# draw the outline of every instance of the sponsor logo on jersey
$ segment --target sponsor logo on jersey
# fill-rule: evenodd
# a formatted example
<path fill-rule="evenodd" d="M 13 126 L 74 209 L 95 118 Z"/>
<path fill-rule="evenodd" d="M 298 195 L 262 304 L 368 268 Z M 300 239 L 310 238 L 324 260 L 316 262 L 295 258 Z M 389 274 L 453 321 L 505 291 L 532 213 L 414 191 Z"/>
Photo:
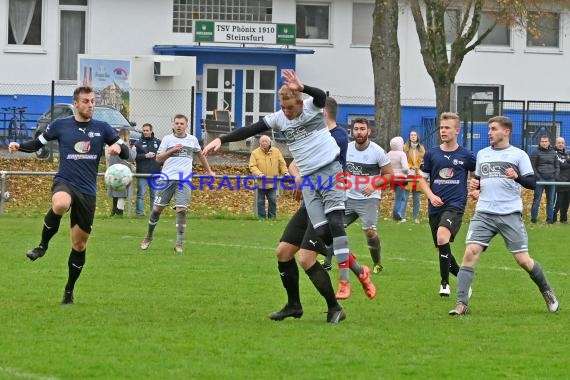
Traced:
<path fill-rule="evenodd" d="M 453 177 L 454 175 L 454 169 L 452 168 L 442 168 L 439 172 L 439 174 L 440 178 L 444 179 L 448 179 Z"/>
<path fill-rule="evenodd" d="M 74 150 L 79 153 L 88 153 L 90 149 L 90 141 L 79 141 L 81 142 L 77 142 L 74 146 Z"/>

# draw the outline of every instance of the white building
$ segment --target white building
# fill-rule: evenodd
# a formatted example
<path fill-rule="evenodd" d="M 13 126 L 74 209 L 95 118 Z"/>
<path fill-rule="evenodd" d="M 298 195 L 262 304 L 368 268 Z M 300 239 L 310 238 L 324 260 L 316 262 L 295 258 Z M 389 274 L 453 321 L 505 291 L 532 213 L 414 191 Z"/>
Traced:
<path fill-rule="evenodd" d="M 0 0 L 0 106 L 5 107 L 26 105 L 30 113 L 40 113 L 49 108 L 50 81 L 55 80 L 57 101 L 67 101 L 78 82 L 77 55 L 132 57 L 144 55 L 179 55 L 196 57 L 195 134 L 201 136 L 201 119 L 211 118 L 215 109 L 229 109 L 237 126 L 245 125 L 274 110 L 277 105 L 276 89 L 280 86 L 280 71 L 287 68 L 294 68 L 305 82 L 327 91 L 340 102 L 339 123 L 347 123 L 356 115 L 373 115 L 373 78 L 369 46 L 374 5 L 372 1 L 330 0 L 297 1 L 293 0 L 20 0 Z M 467 55 L 456 78 L 460 93 L 482 98 L 561 101 L 570 99 L 570 83 L 568 71 L 570 63 L 569 11 L 563 10 L 545 18 L 541 37 L 533 38 L 524 31 L 498 26 L 484 44 Z M 404 135 L 412 128 L 421 128 L 423 123 L 434 116 L 435 94 L 431 80 L 424 68 L 414 22 L 409 9 L 402 5 L 398 35 L 401 53 L 402 129 Z M 263 23 L 296 25 L 296 41 L 294 46 L 260 43 L 195 42 L 192 19 L 239 22 L 243 25 Z M 190 114 L 192 110 L 189 105 L 179 112 Z M 170 126 L 162 126 L 157 129 L 167 134 Z M 449 13 L 450 21 L 459 14 L 453 11 Z M 484 16 L 483 24 L 490 22 L 490 16 Z M 564 121 L 556 120 L 563 129 Z M 146 120 L 135 120 L 141 125 Z"/>

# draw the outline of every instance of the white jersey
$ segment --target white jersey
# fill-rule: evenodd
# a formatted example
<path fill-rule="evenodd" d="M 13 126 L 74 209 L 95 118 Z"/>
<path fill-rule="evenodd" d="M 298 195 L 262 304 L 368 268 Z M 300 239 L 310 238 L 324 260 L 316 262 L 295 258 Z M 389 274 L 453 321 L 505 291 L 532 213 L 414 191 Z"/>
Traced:
<path fill-rule="evenodd" d="M 356 144 L 353 140 L 348 146 L 346 160 L 346 171 L 352 175 L 347 178 L 351 183 L 347 191 L 347 197 L 353 199 L 359 199 L 376 198 L 380 199 L 381 195 L 381 190 L 375 190 L 368 198 L 362 194 L 362 189 L 367 185 L 360 185 L 360 188 L 356 188 L 354 176 L 369 176 L 368 184 L 375 176 L 379 176 L 383 167 L 391 162 L 384 150 L 378 145 L 371 141 L 366 149 L 361 151 L 356 148 Z"/>
<path fill-rule="evenodd" d="M 193 157 L 194 153 L 201 151 L 198 141 L 195 136 L 188 134 L 184 137 L 177 137 L 172 134 L 164 137 L 157 151 L 157 155 L 164 152 L 178 144 L 181 144 L 185 147 L 180 151 L 175 153 L 166 159 L 163 165 L 162 172 L 167 176 L 169 180 L 184 180 L 192 173 Z"/>
<path fill-rule="evenodd" d="M 304 99 L 302 113 L 296 118 L 292 120 L 287 119 L 282 110 L 265 116 L 264 121 L 269 127 L 276 131 L 282 132 L 286 140 L 289 149 L 296 162 L 302 176 L 308 175 L 336 160 L 340 153 L 340 149 L 335 140 L 330 133 L 325 122 L 320 108 L 316 107 L 313 103 L 313 98 Z"/>
<path fill-rule="evenodd" d="M 475 174 L 480 177 L 480 195 L 476 207 L 476 211 L 494 214 L 504 215 L 523 211 L 522 201 L 520 192 L 521 186 L 513 180 L 506 177 L 505 172 L 506 168 L 514 168 L 520 177 L 534 173 L 528 154 L 517 147 L 510 146 L 506 148 L 496 149 L 490 147 L 484 148 L 478 152 L 476 162 L 476 169 Z"/>

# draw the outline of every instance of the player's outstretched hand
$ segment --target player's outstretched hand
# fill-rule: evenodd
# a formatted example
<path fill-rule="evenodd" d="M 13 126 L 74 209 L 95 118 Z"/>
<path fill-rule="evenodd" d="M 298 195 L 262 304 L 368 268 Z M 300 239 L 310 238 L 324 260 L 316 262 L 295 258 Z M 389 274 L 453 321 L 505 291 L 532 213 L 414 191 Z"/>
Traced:
<path fill-rule="evenodd" d="M 115 143 L 115 144 L 110 145 L 107 149 L 108 154 L 111 155 L 118 155 L 121 153 L 121 149 L 120 145 Z"/>
<path fill-rule="evenodd" d="M 207 156 L 210 151 L 214 151 L 214 152 L 218 151 L 221 146 L 221 142 L 220 138 L 216 138 L 208 144 L 203 148 L 202 153 L 205 156 Z"/>
<path fill-rule="evenodd" d="M 283 71 L 283 78 L 285 82 L 285 83 L 291 90 L 302 91 L 304 87 L 302 83 L 293 70 L 288 69 Z"/>
<path fill-rule="evenodd" d="M 10 142 L 8 146 L 8 149 L 10 153 L 13 153 L 19 150 L 20 144 L 16 142 Z"/>

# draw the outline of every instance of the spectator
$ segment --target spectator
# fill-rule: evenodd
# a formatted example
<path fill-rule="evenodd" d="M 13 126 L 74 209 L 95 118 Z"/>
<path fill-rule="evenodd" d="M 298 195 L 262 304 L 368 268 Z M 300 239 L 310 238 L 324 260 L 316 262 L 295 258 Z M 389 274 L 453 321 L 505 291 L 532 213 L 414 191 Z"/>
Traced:
<path fill-rule="evenodd" d="M 132 197 L 133 187 L 131 183 L 125 190 L 119 191 L 108 188 L 107 191 L 109 197 L 112 197 L 113 206 L 111 216 L 115 216 L 116 215 L 121 216 L 124 214 L 124 210 L 127 198 Z M 133 169 L 131 164 L 135 161 L 136 154 L 131 148 L 129 151 L 130 157 L 127 159 L 123 159 L 116 155 L 112 155 L 107 151 L 106 155 L 107 157 L 107 168 L 115 164 L 122 164 L 128 167 L 132 170 Z M 129 130 L 126 128 L 122 128 L 119 133 L 119 138 L 127 144 L 129 140 Z"/>
<path fill-rule="evenodd" d="M 156 162 L 156 153 L 160 145 L 161 140 L 155 137 L 153 131 L 153 126 L 149 123 L 144 123 L 142 129 L 142 138 L 135 144 L 134 148 L 136 152 L 136 170 L 137 174 L 150 174 L 160 172 L 161 168 L 160 164 Z M 152 211 L 152 209 L 155 193 L 154 187 L 149 187 L 147 177 L 137 177 L 137 189 L 136 212 L 136 216 L 144 216 L 144 200 L 147 189 L 149 190 L 150 199 L 149 210 Z"/>
<path fill-rule="evenodd" d="M 539 148 L 531 155 L 531 162 L 538 181 L 555 181 L 559 173 L 559 163 L 556 152 L 550 145 L 550 141 L 548 136 L 545 135 L 540 138 Z M 547 224 L 553 224 L 553 219 L 555 195 L 555 185 L 537 185 L 534 192 L 534 197 L 531 209 L 531 222 L 536 224 L 539 209 L 543 192 L 546 190 L 546 199 L 547 203 L 546 212 L 546 220 Z"/>
<path fill-rule="evenodd" d="M 266 135 L 262 135 L 259 139 L 260 146 L 251 153 L 249 164 L 249 170 L 253 175 L 261 177 L 266 177 L 258 181 L 257 198 L 257 217 L 274 219 L 276 216 L 276 201 L 277 189 L 275 177 L 288 175 L 287 166 L 282 154 L 278 148 L 272 147 L 270 138 Z M 265 200 L 267 198 L 268 206 L 267 213 L 265 207 Z"/>
<path fill-rule="evenodd" d="M 560 212 L 560 222 L 566 224 L 567 222 L 567 216 L 570 200 L 570 186 L 564 185 L 556 185 L 556 198 L 553 216 L 553 222 L 557 221 L 558 212 Z M 570 182 L 570 157 L 565 148 L 565 139 L 559 136 L 556 140 L 555 148 L 557 155 L 560 168 L 560 172 L 557 181 L 560 182 Z"/>
<path fill-rule="evenodd" d="M 406 153 L 409 168 L 408 175 L 417 176 L 425 154 L 425 147 L 420 143 L 420 139 L 416 131 L 412 130 L 409 135 L 409 139 L 404 146 L 404 152 Z M 413 220 L 415 224 L 419 223 L 420 202 L 421 190 L 419 189 L 414 189 L 414 182 L 407 185 L 405 192 L 405 204 L 404 202 L 402 217 L 405 218 L 406 214 L 407 202 L 410 192 L 412 193 L 413 213 Z"/>
<path fill-rule="evenodd" d="M 396 178 L 407 177 L 409 168 L 407 156 L 404 152 L 404 140 L 400 135 L 391 139 L 390 144 L 390 150 L 387 155 L 390 159 L 394 177 Z M 393 219 L 397 221 L 406 222 L 405 216 L 404 216 L 406 200 L 405 188 L 400 186 L 394 186 L 394 203 L 392 213 Z"/>

